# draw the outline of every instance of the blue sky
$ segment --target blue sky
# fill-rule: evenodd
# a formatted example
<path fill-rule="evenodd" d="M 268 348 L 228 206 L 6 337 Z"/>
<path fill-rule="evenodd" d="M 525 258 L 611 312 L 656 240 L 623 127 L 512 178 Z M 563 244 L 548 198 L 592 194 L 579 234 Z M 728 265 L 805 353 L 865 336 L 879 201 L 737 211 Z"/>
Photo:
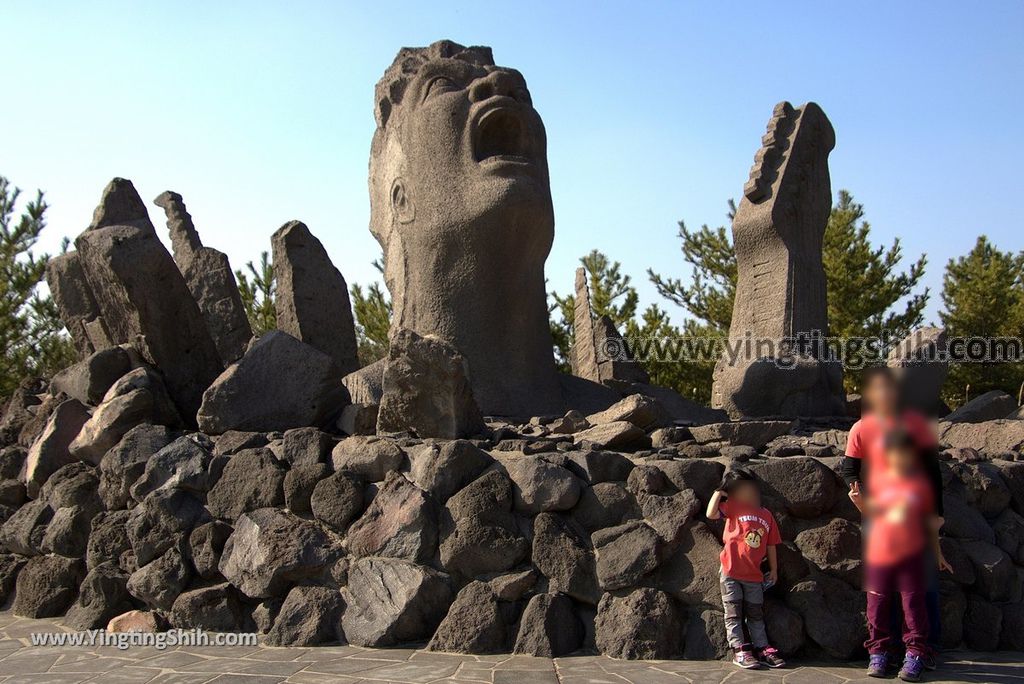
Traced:
<path fill-rule="evenodd" d="M 497 62 L 522 70 L 547 127 L 557 236 L 546 270 L 552 288 L 569 291 L 578 257 L 598 247 L 633 273 L 644 306 L 659 299 L 644 273 L 649 266 L 666 275 L 686 276 L 676 237 L 676 222 L 722 224 L 728 198 L 738 198 L 772 108 L 780 100 L 819 102 L 838 131 L 831 164 L 834 191 L 846 187 L 865 205 L 876 242 L 901 237 L 908 258 L 928 254 L 929 318 L 937 318 L 943 266 L 986 232 L 1003 250 L 1024 248 L 1019 201 L 1024 141 L 1024 2 L 656 2 L 650 3 L 520 2 L 512 3 L 296 2 L 0 2 L 0 52 L 5 74 L 5 102 L 0 112 L 0 172 L 25 190 L 44 189 L 52 206 L 44 247 L 51 249 L 86 226 L 103 187 L 114 175 L 131 178 L 147 203 L 167 188 L 181 192 L 205 242 L 228 253 L 237 268 L 269 248 L 269 235 L 290 218 L 303 220 L 322 241 L 350 284 L 378 279 L 370 264 L 380 251 L 368 231 L 367 158 L 373 127 L 373 86 L 400 47 L 424 45 L 440 38 L 492 46 Z M 163 230 L 162 212 L 152 206 L 153 221 Z M 677 321 L 685 314 L 664 302 Z"/>

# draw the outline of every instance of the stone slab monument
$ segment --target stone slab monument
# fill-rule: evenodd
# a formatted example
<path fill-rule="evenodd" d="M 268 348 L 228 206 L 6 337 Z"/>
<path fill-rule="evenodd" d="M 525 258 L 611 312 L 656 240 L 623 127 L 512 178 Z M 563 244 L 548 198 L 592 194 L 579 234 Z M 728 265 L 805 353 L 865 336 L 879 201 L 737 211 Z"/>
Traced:
<path fill-rule="evenodd" d="M 641 365 L 627 358 L 626 344 L 610 317 L 604 314 L 595 320 L 590 300 L 586 268 L 578 267 L 575 277 L 574 337 L 571 362 L 574 375 L 594 382 L 603 383 L 614 381 L 648 383 L 651 379 Z"/>
<path fill-rule="evenodd" d="M 584 390 L 579 379 L 562 380 L 556 369 L 547 313 L 544 267 L 555 233 L 547 163 L 545 130 L 522 75 L 514 69 L 496 66 L 489 47 L 464 47 L 450 41 L 439 41 L 425 48 L 403 48 L 376 87 L 376 130 L 372 143 L 369 178 L 371 205 L 370 229 L 384 250 L 384 278 L 393 300 L 392 330 L 407 329 L 425 337 L 434 336 L 454 346 L 468 361 L 473 393 L 483 414 L 527 416 L 561 412 L 573 401 L 565 395 Z M 382 370 L 379 363 L 345 379 L 347 387 L 379 387 Z"/>
<path fill-rule="evenodd" d="M 776 105 L 744 190 L 732 227 L 739 276 L 728 342 L 739 353 L 731 359 L 728 349 L 715 367 L 712 406 L 726 410 L 733 417 L 777 415 L 841 415 L 843 411 L 841 364 L 825 360 L 821 341 L 828 329 L 825 276 L 822 261 L 822 242 L 832 203 L 828 157 L 835 144 L 835 133 L 823 110 L 813 102 L 797 108 L 785 101 Z"/>
<path fill-rule="evenodd" d="M 74 240 L 82 268 L 95 302 L 102 313 L 104 331 L 113 344 L 132 344 L 146 361 L 160 368 L 170 394 L 183 417 L 191 424 L 200 405 L 203 392 L 222 370 L 223 366 L 205 321 L 180 271 L 149 222 L 144 204 L 129 181 L 115 178 L 108 186 L 95 215 L 94 223 Z"/>
<path fill-rule="evenodd" d="M 61 318 L 68 330 L 80 359 L 98 350 L 95 342 L 90 336 L 88 326 L 99 318 L 101 314 L 85 276 L 81 263 L 80 255 L 73 250 L 50 258 L 46 268 L 46 281 Z"/>
<path fill-rule="evenodd" d="M 165 211 L 174 259 L 204 317 L 222 362 L 226 366 L 238 360 L 244 353 L 253 335 L 227 255 L 203 244 L 180 194 L 167 190 L 155 199 L 154 203 Z"/>
<path fill-rule="evenodd" d="M 275 282 L 277 290 L 275 298 L 277 325 L 279 329 L 332 357 L 342 376 L 359 369 L 354 323 L 347 284 L 339 270 L 334 266 L 322 244 L 301 221 L 290 221 L 273 234 L 271 239 Z"/>

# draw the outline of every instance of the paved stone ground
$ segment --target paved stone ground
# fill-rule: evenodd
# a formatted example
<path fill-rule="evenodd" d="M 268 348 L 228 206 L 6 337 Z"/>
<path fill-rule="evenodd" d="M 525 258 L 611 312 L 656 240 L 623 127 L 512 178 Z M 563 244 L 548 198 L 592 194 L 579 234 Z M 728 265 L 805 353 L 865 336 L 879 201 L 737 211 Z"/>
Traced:
<path fill-rule="evenodd" d="M 98 684 L 352 684 L 359 681 L 367 684 L 451 682 L 507 684 L 604 684 L 707 684 L 773 681 L 783 684 L 844 684 L 848 682 L 877 682 L 863 677 L 863 665 L 805 664 L 782 670 L 742 671 L 727 663 L 711 661 L 619 661 L 600 656 L 580 656 L 552 659 L 505 655 L 489 656 L 467 656 L 430 653 L 414 649 L 369 649 L 346 646 L 306 648 L 234 647 L 227 648 L 187 647 L 159 650 L 154 647 L 135 647 L 124 650 L 108 647 L 31 647 L 31 633 L 69 632 L 56 620 L 34 620 L 16 617 L 8 611 L 0 611 L 0 684 L 70 684 L 89 681 Z M 1024 653 L 972 654 L 948 653 L 945 665 L 926 679 L 931 682 L 982 682 L 1024 684 Z"/>

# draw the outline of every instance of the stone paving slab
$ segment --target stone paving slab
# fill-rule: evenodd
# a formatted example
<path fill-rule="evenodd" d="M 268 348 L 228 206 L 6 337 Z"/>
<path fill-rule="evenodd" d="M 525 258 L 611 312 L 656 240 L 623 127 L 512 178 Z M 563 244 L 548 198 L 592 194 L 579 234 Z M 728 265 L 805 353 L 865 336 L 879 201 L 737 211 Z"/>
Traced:
<path fill-rule="evenodd" d="M 31 646 L 31 633 L 70 632 L 57 619 L 31 620 L 0 610 L 0 684 L 254 684 L 432 684 L 439 681 L 451 684 L 724 684 L 768 683 L 789 684 L 865 684 L 878 681 L 864 677 L 864 664 L 809 663 L 797 662 L 785 670 L 744 671 L 722 661 L 622 661 L 592 654 L 552 659 L 513 655 L 474 656 L 432 653 L 417 649 L 368 649 L 348 645 L 305 648 L 250 646 L 222 648 L 182 646 L 160 650 L 153 647 L 135 647 L 123 650 L 112 647 Z M 927 682 L 979 682 L 999 684 L 1024 684 L 1024 653 L 978 653 L 956 652 L 947 654 L 941 670 L 927 675 Z"/>

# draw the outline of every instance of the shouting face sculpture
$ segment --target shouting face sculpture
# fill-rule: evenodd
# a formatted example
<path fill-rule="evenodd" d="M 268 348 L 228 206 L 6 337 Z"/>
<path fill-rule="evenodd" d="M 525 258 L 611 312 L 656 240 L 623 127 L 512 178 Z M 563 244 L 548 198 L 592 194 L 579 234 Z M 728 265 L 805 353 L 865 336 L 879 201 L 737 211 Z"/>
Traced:
<path fill-rule="evenodd" d="M 474 394 L 483 412 L 501 415 L 534 415 L 563 406 L 552 354 L 544 281 L 544 264 L 553 240 L 554 223 L 547 164 L 545 131 L 523 78 L 516 70 L 495 66 L 489 49 L 442 41 L 425 48 L 402 49 L 377 86 L 376 120 L 370 163 L 371 230 L 384 250 L 385 280 L 393 298 L 392 328 L 406 328 L 423 335 L 435 335 L 453 344 L 468 359 Z"/>

